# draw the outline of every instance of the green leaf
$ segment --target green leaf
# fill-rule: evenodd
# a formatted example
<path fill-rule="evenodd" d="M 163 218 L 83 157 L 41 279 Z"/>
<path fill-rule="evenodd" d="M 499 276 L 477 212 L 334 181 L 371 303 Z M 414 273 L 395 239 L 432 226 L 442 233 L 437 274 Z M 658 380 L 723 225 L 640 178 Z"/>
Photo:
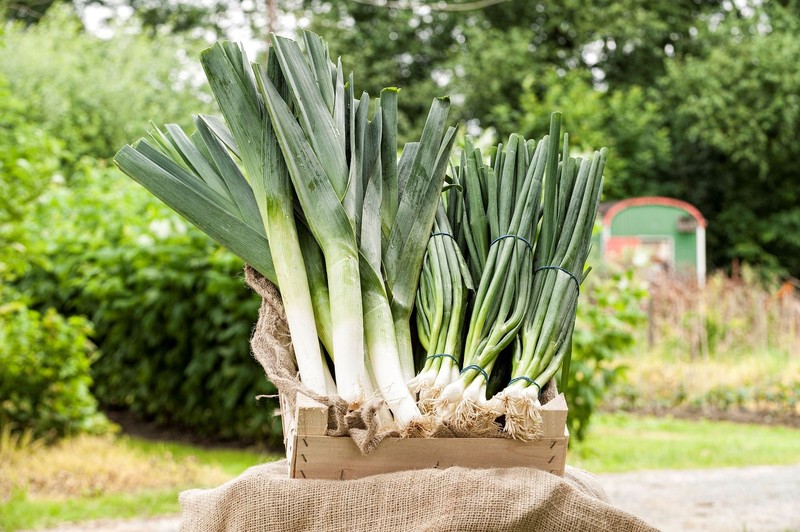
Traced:
<path fill-rule="evenodd" d="M 228 249 L 252 266 L 272 282 L 277 283 L 268 242 L 262 226 L 260 231 L 247 224 L 238 216 L 232 212 L 219 195 L 199 179 L 187 180 L 164 168 L 140 151 L 130 146 L 124 146 L 113 159 L 120 169 L 142 185 L 161 200 L 220 244 Z"/>
<path fill-rule="evenodd" d="M 306 137 L 339 199 L 343 198 L 347 187 L 348 170 L 344 148 L 345 132 L 337 128 L 338 124 L 334 122 L 332 111 L 326 104 L 322 92 L 327 90 L 320 87 L 314 74 L 298 46 L 294 41 L 271 34 L 270 38 L 290 90 L 299 121 Z M 327 86 L 329 80 L 322 84 Z"/>

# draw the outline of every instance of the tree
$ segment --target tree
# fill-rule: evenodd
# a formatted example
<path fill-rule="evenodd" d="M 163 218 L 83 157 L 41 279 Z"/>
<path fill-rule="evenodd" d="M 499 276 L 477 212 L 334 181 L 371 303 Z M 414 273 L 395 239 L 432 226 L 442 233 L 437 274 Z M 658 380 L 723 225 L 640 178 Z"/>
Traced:
<path fill-rule="evenodd" d="M 796 162 L 800 156 L 800 99 L 796 90 L 800 83 L 800 44 L 794 31 L 781 30 L 768 33 L 744 33 L 734 25 L 727 39 L 721 42 L 705 57 L 670 63 L 666 76 L 659 84 L 664 96 L 663 109 L 674 150 L 672 164 L 664 169 L 665 181 L 662 190 L 681 196 L 697 205 L 710 220 L 708 241 L 712 260 L 721 267 L 735 258 L 778 268 L 800 277 L 800 187 Z M 789 22 L 783 21 L 784 27 L 792 27 Z"/>
<path fill-rule="evenodd" d="M 224 0 L 215 0 L 200 3 L 184 0 L 161 1 L 157 0 L 3 0 L 0 4 L 0 12 L 7 20 L 24 22 L 27 26 L 35 24 L 44 18 L 48 11 L 59 4 L 68 6 L 76 12 L 83 12 L 87 7 L 104 6 L 116 17 L 116 11 L 122 6 L 132 9 L 135 16 L 141 24 L 151 35 L 162 31 L 181 32 L 203 28 L 215 31 L 218 36 L 223 34 L 220 18 L 230 3 Z"/>
<path fill-rule="evenodd" d="M 56 0 L 3 0 L 0 4 L 0 16 L 12 21 L 20 21 L 26 24 L 36 24 L 44 15 L 56 2 Z"/>
<path fill-rule="evenodd" d="M 76 159 L 85 155 L 101 158 L 111 157 L 120 147 L 147 132 L 149 119 L 187 123 L 192 113 L 202 112 L 210 107 L 201 100 L 205 87 L 196 86 L 190 73 L 192 67 L 196 68 L 196 60 L 183 64 L 178 53 L 187 42 L 173 36 L 162 36 L 157 40 L 141 35 L 120 35 L 113 39 L 104 40 L 85 33 L 79 20 L 68 8 L 50 9 L 41 23 L 27 27 L 17 24 L 8 25 L 0 42 L 0 76 L 7 80 L 9 93 L 16 96 L 28 120 L 61 141 L 66 151 L 62 156 Z M 193 59 L 199 51 L 188 53 Z"/>
<path fill-rule="evenodd" d="M 549 71 L 593 73 L 593 83 L 602 83 L 613 89 L 633 85 L 648 86 L 664 72 L 667 61 L 691 52 L 700 45 L 696 37 L 705 17 L 713 13 L 725 13 L 719 0 L 666 1 L 645 2 L 641 0 L 596 0 L 590 4 L 577 0 L 550 2 L 522 0 L 502 0 L 491 2 L 443 2 L 361 0 L 324 2 L 307 0 L 304 4 L 311 15 L 311 29 L 320 33 L 329 41 L 334 52 L 343 53 L 346 64 L 358 65 L 359 71 L 369 70 L 369 80 L 361 82 L 376 85 L 398 83 L 403 87 L 413 87 L 401 100 L 401 111 L 409 124 L 417 123 L 421 109 L 427 109 L 431 95 L 450 94 L 460 106 L 460 119 L 478 119 L 482 127 L 493 127 L 501 131 L 517 130 L 521 118 L 520 97 L 524 88 L 542 100 L 550 88 L 546 82 Z"/>
<path fill-rule="evenodd" d="M 633 85 L 614 91 L 598 91 L 592 85 L 591 78 L 578 70 L 562 75 L 551 69 L 541 80 L 551 88 L 540 98 L 526 86 L 520 93 L 520 114 L 518 131 L 527 137 L 534 138 L 547 131 L 550 115 L 554 111 L 561 111 L 565 118 L 565 128 L 569 133 L 570 152 L 575 155 L 589 153 L 604 146 L 611 151 L 606 167 L 604 189 L 606 197 L 615 198 L 657 193 L 660 185 L 651 178 L 657 170 L 668 165 L 671 154 L 671 143 L 658 100 L 653 97 L 652 91 Z"/>

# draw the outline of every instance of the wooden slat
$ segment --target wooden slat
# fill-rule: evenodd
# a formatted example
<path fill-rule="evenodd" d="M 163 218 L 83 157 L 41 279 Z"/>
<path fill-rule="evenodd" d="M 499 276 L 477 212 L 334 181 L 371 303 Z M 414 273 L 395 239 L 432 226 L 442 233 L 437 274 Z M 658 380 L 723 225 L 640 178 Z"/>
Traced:
<path fill-rule="evenodd" d="M 546 439 L 533 443 L 493 438 L 411 439 L 387 438 L 368 456 L 361 455 L 351 439 L 314 436 L 298 436 L 295 461 L 295 476 L 300 478 L 351 479 L 395 471 L 430 468 L 445 468 L 455 466 L 478 468 L 533 467 L 559 475 L 563 475 L 567 442 L 566 437 Z"/>
<path fill-rule="evenodd" d="M 297 435 L 323 435 L 326 433 L 328 420 L 328 407 L 302 394 L 297 394 L 295 415 L 297 422 Z"/>
<path fill-rule="evenodd" d="M 568 410 L 564 394 L 560 394 L 542 406 L 542 427 L 544 437 L 560 437 L 564 432 Z"/>
<path fill-rule="evenodd" d="M 279 401 L 281 412 L 281 417 L 283 438 L 286 451 L 287 458 L 291 464 L 293 454 L 293 448 L 292 439 L 296 434 L 296 416 L 291 415 L 288 403 L 284 395 L 280 394 L 279 397 Z"/>

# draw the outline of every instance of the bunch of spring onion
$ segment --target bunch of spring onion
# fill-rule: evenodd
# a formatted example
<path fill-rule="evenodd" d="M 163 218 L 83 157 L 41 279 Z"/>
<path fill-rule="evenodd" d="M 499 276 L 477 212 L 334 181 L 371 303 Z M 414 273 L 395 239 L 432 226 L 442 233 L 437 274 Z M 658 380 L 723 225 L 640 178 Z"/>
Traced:
<path fill-rule="evenodd" d="M 538 435 L 539 427 L 536 421 L 539 406 L 539 395 L 543 387 L 564 363 L 564 376 L 568 375 L 572 333 L 574 328 L 580 286 L 587 273 L 584 268 L 590 247 L 591 231 L 597 212 L 602 184 L 602 171 L 605 163 L 606 149 L 596 152 L 590 158 L 570 158 L 568 154 L 568 136 L 564 135 L 564 154 L 556 171 L 556 160 L 551 161 L 552 168 L 547 171 L 555 178 L 545 182 L 543 213 L 533 270 L 533 292 L 525 320 L 514 346 L 510 383 L 494 400 L 494 410 L 504 414 L 506 432 L 522 439 L 533 439 Z"/>
<path fill-rule="evenodd" d="M 486 401 L 488 379 L 498 356 L 515 337 L 524 319 L 532 283 L 533 246 L 540 201 L 541 184 L 544 173 L 549 137 L 545 138 L 535 146 L 517 135 L 512 134 L 507 145 L 498 147 L 492 166 L 476 173 L 475 166 L 468 164 L 463 169 L 463 187 L 477 186 L 476 181 L 482 175 L 487 176 L 485 209 L 481 204 L 488 227 L 488 241 L 482 242 L 481 247 L 486 250 L 486 255 L 472 262 L 484 262 L 474 298 L 466 332 L 462 367 L 459 378 L 447 385 L 442 391 L 437 407 L 440 415 L 473 416 L 476 405 L 483 405 Z M 482 163 L 474 152 L 465 158 Z"/>
<path fill-rule="evenodd" d="M 414 374 L 410 320 L 423 259 L 433 222 L 456 129 L 447 126 L 448 99 L 434 100 L 420 140 L 407 146 L 397 161 L 397 90 L 385 89 L 376 101 L 370 121 L 371 100 L 365 92 L 356 99 L 352 75 L 347 84 L 341 62 L 332 63 L 326 44 L 313 33 L 304 33 L 300 43 L 272 35 L 267 65 L 251 64 L 241 47 L 231 43 L 217 44 L 202 53 L 202 64 L 224 121 L 204 116 L 194 118 L 197 131 L 190 136 L 172 124 L 121 150 L 114 159 L 122 170 L 278 286 L 283 300 L 301 381 L 317 395 L 337 394 L 354 406 L 378 393 L 385 401 L 396 424 L 402 427 L 421 416 L 406 383 Z M 326 355 L 333 363 L 333 376 L 327 369 Z"/>
<path fill-rule="evenodd" d="M 591 234 L 601 191 L 605 149 L 586 159 L 569 158 L 568 135 L 564 135 L 563 151 L 558 150 L 562 117 L 554 113 L 549 134 L 536 143 L 511 134 L 507 144 L 498 146 L 487 162 L 478 150 L 468 142 L 453 173 L 456 186 L 442 196 L 451 226 L 452 241 L 457 242 L 472 275 L 480 281 L 468 300 L 468 327 L 463 331 L 464 349 L 461 353 L 455 348 L 442 352 L 429 346 L 449 345 L 434 326 L 439 315 L 449 315 L 446 305 L 435 314 L 428 310 L 436 292 L 430 288 L 425 273 L 419 289 L 419 331 L 421 343 L 427 348 L 424 370 L 417 379 L 432 385 L 426 395 L 436 397 L 435 415 L 454 423 L 480 432 L 489 420 L 504 419 L 504 430 L 513 437 L 532 440 L 539 434 L 539 395 L 543 387 L 556 373 L 563 362 L 566 376 L 580 284 L 585 276 L 584 267 L 589 252 Z M 458 377 L 451 368 L 435 373 L 437 357 L 447 362 L 462 360 Z M 487 389 L 491 381 L 501 382 L 499 393 L 490 397 Z M 459 312 L 465 306 L 459 300 L 449 312 Z M 510 376 L 502 371 L 510 368 Z"/>
<path fill-rule="evenodd" d="M 440 203 L 434 224 L 433 232 L 428 242 L 416 303 L 416 322 L 420 343 L 425 351 L 421 371 L 409 383 L 412 392 L 416 393 L 423 411 L 429 414 L 433 408 L 432 402 L 437 398 L 442 388 L 457 378 L 460 368 L 463 338 L 463 330 L 467 309 L 468 292 L 473 289 L 472 278 L 464 258 L 453 236 L 453 232 L 442 203 Z"/>

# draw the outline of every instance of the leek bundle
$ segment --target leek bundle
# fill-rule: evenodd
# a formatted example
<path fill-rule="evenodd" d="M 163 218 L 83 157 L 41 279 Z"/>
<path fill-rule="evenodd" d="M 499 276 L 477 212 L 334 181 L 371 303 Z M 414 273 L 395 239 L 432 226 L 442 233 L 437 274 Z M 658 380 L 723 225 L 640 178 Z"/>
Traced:
<path fill-rule="evenodd" d="M 427 236 L 431 229 L 456 129 L 446 126 L 449 103 L 446 99 L 435 99 L 421 138 L 402 166 L 398 166 L 396 139 L 396 89 L 383 90 L 374 118 L 368 120 L 370 97 L 365 93 L 355 99 L 352 76 L 346 86 L 341 62 L 331 63 L 326 44 L 315 34 L 303 33 L 304 51 L 297 42 L 273 35 L 266 68 L 250 63 L 241 47 L 232 43 L 219 43 L 202 53 L 203 66 L 225 122 L 208 117 L 196 117 L 197 132 L 190 136 L 173 125 L 121 150 L 114 159 L 120 168 L 224 246 L 230 249 L 280 288 L 301 380 L 315 395 L 337 394 L 355 406 L 378 391 L 400 427 L 421 416 L 406 383 L 413 375 L 410 326 L 401 322 L 410 320 Z M 333 361 L 334 375 L 329 374 L 325 354 Z"/>

